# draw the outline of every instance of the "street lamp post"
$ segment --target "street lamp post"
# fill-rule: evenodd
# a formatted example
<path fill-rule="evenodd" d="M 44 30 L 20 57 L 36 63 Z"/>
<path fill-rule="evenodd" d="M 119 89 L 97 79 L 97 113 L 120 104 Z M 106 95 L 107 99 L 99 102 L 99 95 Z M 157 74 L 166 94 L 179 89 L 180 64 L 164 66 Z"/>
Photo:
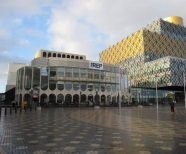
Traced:
<path fill-rule="evenodd" d="M 157 84 L 157 75 L 156 78 L 156 99 L 157 109 L 158 107 L 158 97 Z"/>
<path fill-rule="evenodd" d="M 138 101 L 140 105 L 140 89 L 138 93 L 139 93 L 139 101 Z"/>
<path fill-rule="evenodd" d="M 80 107 L 81 102 L 81 98 L 82 92 L 80 90 L 80 94 L 79 105 Z"/>
<path fill-rule="evenodd" d="M 98 89 L 96 89 L 96 106 L 99 102 L 98 101 Z"/>
<path fill-rule="evenodd" d="M 149 102 L 149 91 L 148 93 L 148 104 Z"/>

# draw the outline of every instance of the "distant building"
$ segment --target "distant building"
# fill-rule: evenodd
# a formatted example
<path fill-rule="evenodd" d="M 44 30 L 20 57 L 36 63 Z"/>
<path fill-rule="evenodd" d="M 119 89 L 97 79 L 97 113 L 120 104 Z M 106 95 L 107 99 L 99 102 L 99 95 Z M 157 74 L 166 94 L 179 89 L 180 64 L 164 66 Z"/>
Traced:
<path fill-rule="evenodd" d="M 158 102 L 161 102 L 170 100 L 168 93 L 172 93 L 175 95 L 171 95 L 171 99 L 174 99 L 178 102 L 184 102 L 184 95 L 183 91 L 184 87 L 184 79 L 183 74 L 186 74 L 186 29 L 183 25 L 183 18 L 176 16 L 172 16 L 164 19 L 159 19 L 154 21 L 145 27 L 134 33 L 117 43 L 101 52 L 100 55 L 100 61 L 111 64 L 115 64 L 120 65 L 121 68 L 126 77 L 128 85 L 124 88 L 128 98 L 132 102 L 144 103 L 147 102 L 156 102 L 156 87 L 158 90 Z"/>
<path fill-rule="evenodd" d="M 16 80 L 17 70 L 22 67 L 26 66 L 28 64 L 23 63 L 19 63 L 13 62 L 14 63 L 9 63 L 8 68 L 8 76 L 7 80 L 6 91 L 8 91 L 12 89 L 13 88 L 15 88 L 16 84 Z"/>

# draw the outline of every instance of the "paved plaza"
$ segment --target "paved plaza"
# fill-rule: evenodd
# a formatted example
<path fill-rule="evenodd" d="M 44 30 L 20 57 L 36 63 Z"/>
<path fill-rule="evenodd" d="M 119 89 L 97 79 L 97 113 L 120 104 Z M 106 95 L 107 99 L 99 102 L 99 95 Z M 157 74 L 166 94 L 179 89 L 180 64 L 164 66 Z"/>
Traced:
<path fill-rule="evenodd" d="M 124 107 L 120 110 L 117 108 L 102 108 L 98 109 L 90 108 L 48 108 L 34 111 L 20 112 L 9 114 L 9 111 L 6 116 L 2 110 L 0 120 L 0 154 L 43 154 L 47 153 L 52 154 L 186 154 L 186 110 L 184 106 L 177 106 L 174 113 L 170 111 L 170 107 L 167 105 L 161 106 L 156 110 L 156 106 L 137 107 Z"/>

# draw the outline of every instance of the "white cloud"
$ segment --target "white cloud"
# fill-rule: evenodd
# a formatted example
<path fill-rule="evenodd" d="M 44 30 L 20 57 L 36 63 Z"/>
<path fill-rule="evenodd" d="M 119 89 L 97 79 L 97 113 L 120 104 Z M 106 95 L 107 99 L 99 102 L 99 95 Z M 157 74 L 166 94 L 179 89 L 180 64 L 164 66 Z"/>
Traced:
<path fill-rule="evenodd" d="M 144 0 L 139 1 L 135 0 L 115 0 L 117 1 L 109 0 L 91 0 L 87 1 L 81 0 L 71 0 L 69 1 L 64 1 L 57 5 L 52 8 L 52 13 L 48 29 L 50 37 L 51 44 L 51 48 L 58 50 L 63 50 L 67 52 L 74 52 L 79 53 L 86 54 L 89 59 L 94 58 L 98 60 L 98 53 L 100 52 L 110 45 L 112 45 L 136 31 L 144 27 L 149 23 L 159 18 L 164 18 L 168 16 L 176 15 L 181 16 L 186 19 L 186 16 L 184 12 L 184 7 L 186 3 L 184 0 L 174 1 L 176 0 L 164 1 L 150 0 L 152 1 Z"/>
<path fill-rule="evenodd" d="M 10 53 L 6 51 L 2 51 L 4 52 L 0 52 L 1 61 L 0 62 L 0 85 L 1 85 L 0 89 L 0 93 L 4 93 L 5 92 L 5 88 L 7 83 L 8 69 L 8 64 L 14 62 L 27 63 L 29 62 L 23 59 L 18 56 L 14 56 Z"/>
<path fill-rule="evenodd" d="M 39 46 L 39 48 L 43 48 L 44 40 L 49 37 L 49 42 L 45 44 L 49 49 L 75 53 L 80 54 L 85 54 L 89 60 L 99 60 L 99 53 L 110 45 L 112 45 L 124 38 L 155 20 L 159 18 L 164 18 L 169 16 L 176 15 L 183 17 L 186 21 L 185 6 L 186 2 L 183 0 L 167 0 L 163 1 L 157 0 L 140 0 L 142 1 L 134 0 L 89 0 L 88 1 L 82 0 L 44 0 L 46 1 L 38 0 L 7 0 L 0 4 L 0 56 L 4 55 L 4 63 L 2 59 L 0 63 L 6 72 L 0 74 L 0 78 L 1 80 L 1 75 L 6 74 L 8 63 L 12 62 L 13 56 L 11 57 L 9 52 L 16 49 L 24 49 L 27 53 Z M 8 51 L 7 56 L 4 51 Z M 16 61 L 23 60 L 18 58 Z M 33 40 L 37 40 L 39 42 L 34 42 Z M 33 42 L 38 44 L 34 46 Z M 45 22 L 48 18 L 48 23 Z M 27 59 L 32 59 L 33 57 L 29 58 Z"/>

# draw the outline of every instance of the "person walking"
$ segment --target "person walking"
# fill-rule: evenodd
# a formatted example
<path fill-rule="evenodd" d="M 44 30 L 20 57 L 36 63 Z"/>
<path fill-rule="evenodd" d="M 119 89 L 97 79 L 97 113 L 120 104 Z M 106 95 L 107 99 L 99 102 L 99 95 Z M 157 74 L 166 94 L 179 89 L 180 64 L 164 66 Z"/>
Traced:
<path fill-rule="evenodd" d="M 176 111 L 175 110 L 175 103 L 173 102 L 170 103 L 171 111 L 172 112 Z"/>

